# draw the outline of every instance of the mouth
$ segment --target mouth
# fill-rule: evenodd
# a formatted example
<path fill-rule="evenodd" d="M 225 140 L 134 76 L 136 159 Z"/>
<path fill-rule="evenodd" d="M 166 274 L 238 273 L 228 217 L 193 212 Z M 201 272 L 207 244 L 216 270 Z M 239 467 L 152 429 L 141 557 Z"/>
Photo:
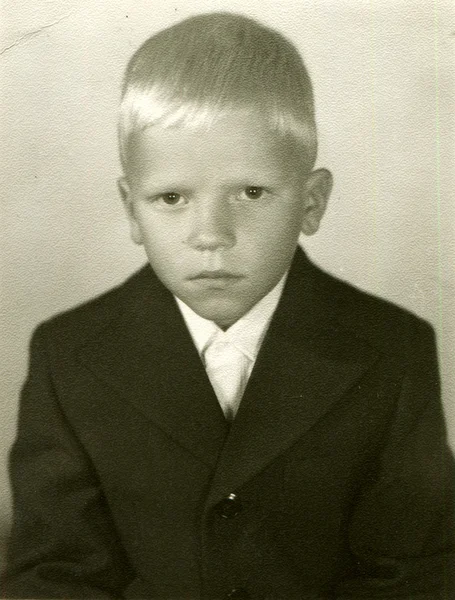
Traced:
<path fill-rule="evenodd" d="M 232 273 L 228 271 L 224 270 L 203 270 L 195 275 L 188 278 L 190 281 L 201 280 L 237 280 L 243 278 L 243 275 Z"/>
<path fill-rule="evenodd" d="M 244 276 L 239 274 L 230 272 L 225 270 L 204 270 L 186 279 L 191 282 L 206 289 L 224 289 L 235 284 L 244 278 Z"/>

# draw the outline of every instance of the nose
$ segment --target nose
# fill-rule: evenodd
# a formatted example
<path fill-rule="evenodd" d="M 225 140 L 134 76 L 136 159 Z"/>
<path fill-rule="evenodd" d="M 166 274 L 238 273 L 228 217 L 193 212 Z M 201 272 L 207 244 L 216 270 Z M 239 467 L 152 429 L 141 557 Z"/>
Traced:
<path fill-rule="evenodd" d="M 235 225 L 231 211 L 226 202 L 221 199 L 217 200 L 208 200 L 199 202 L 197 207 L 194 211 L 193 220 L 188 238 L 188 243 L 192 248 L 203 251 L 205 250 L 214 251 L 220 249 L 228 249 L 235 245 L 236 241 L 235 229 Z"/>

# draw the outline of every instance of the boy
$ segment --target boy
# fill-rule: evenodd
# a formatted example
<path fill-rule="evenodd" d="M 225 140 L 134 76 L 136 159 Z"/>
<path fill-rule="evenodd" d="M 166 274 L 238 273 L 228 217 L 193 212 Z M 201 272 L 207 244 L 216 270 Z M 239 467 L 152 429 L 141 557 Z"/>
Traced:
<path fill-rule="evenodd" d="M 433 336 L 428 325 L 404 311 L 365 294 L 321 272 L 297 246 L 299 234 L 316 233 L 332 187 L 328 170 L 315 169 L 316 139 L 311 82 L 297 52 L 282 36 L 240 15 L 214 14 L 191 18 L 151 38 L 132 57 L 125 77 L 119 131 L 124 176 L 118 182 L 135 242 L 144 246 L 150 264 L 120 287 L 39 327 L 33 338 L 29 376 L 22 393 L 18 436 L 10 457 L 16 511 L 4 591 L 7 598 L 391 598 L 451 598 L 452 506 L 452 461 L 446 445 Z"/>

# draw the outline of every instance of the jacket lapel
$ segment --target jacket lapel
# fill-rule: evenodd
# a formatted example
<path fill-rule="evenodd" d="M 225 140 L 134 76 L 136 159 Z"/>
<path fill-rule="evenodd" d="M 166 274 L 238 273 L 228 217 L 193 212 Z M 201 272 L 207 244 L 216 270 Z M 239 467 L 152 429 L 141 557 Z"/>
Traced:
<path fill-rule="evenodd" d="M 377 357 L 376 351 L 351 331 L 343 327 L 337 317 L 338 309 L 331 293 L 323 287 L 328 278 L 309 262 L 299 250 L 296 255 L 280 302 L 260 352 L 236 417 L 220 456 L 207 505 L 209 506 L 235 490 L 260 471 L 321 419 L 365 371 Z"/>
<path fill-rule="evenodd" d="M 203 366 L 172 295 L 160 284 L 150 267 L 145 267 L 122 287 L 121 314 L 99 333 L 96 339 L 83 347 L 80 358 L 87 367 L 106 383 L 106 389 L 115 389 L 119 399 L 129 401 L 148 419 L 154 422 L 176 442 L 210 467 L 214 467 L 228 430 L 228 426 L 211 387 Z"/>

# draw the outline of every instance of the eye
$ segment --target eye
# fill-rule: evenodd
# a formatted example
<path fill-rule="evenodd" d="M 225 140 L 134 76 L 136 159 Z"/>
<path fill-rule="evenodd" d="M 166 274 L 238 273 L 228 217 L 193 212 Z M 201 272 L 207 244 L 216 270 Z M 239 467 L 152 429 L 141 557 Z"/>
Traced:
<path fill-rule="evenodd" d="M 168 192 L 163 194 L 158 198 L 161 199 L 163 203 L 170 206 L 174 206 L 180 203 L 182 199 L 181 195 L 175 192 Z"/>
<path fill-rule="evenodd" d="M 265 191 L 264 188 L 257 186 L 249 186 L 245 188 L 244 188 L 241 193 L 240 195 L 241 199 L 246 198 L 250 200 L 253 200 L 260 199 L 263 195 Z"/>
<path fill-rule="evenodd" d="M 186 198 L 181 194 L 173 191 L 169 191 L 149 198 L 149 201 L 154 204 L 157 208 L 166 209 L 178 208 L 184 206 L 187 202 Z"/>

